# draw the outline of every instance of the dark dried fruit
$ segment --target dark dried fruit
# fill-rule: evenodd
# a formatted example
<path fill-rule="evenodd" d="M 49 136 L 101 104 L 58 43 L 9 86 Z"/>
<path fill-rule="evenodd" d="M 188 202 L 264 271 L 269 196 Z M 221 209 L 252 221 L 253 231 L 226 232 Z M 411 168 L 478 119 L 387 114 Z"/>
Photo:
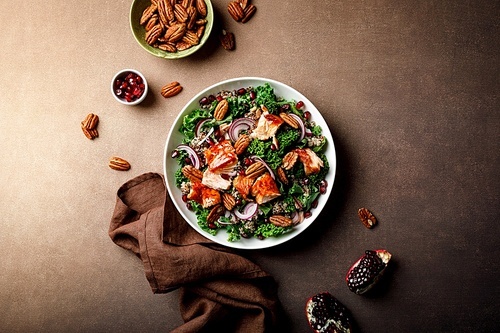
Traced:
<path fill-rule="evenodd" d="M 357 294 L 363 294 L 372 288 L 379 280 L 386 268 L 392 256 L 388 251 L 381 249 L 383 250 L 367 250 L 363 256 L 357 261 L 353 265 L 346 274 L 346 283 L 351 291 Z"/>
<path fill-rule="evenodd" d="M 352 326 L 353 320 L 348 309 L 329 293 L 327 292 L 323 292 L 311 297 L 306 304 L 306 314 L 310 327 L 316 332 L 329 333 L 327 332 L 336 333 L 348 333 L 352 332 Z"/>

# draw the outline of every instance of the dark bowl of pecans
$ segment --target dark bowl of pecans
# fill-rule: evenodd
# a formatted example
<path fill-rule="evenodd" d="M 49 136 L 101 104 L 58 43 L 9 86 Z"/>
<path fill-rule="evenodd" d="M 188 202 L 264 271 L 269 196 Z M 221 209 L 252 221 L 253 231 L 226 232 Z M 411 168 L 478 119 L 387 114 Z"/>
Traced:
<path fill-rule="evenodd" d="M 182 58 L 190 55 L 194 53 L 202 47 L 209 37 L 213 24 L 214 17 L 212 3 L 208 0 L 134 0 L 131 7 L 130 14 L 130 24 L 133 35 L 141 47 L 151 54 L 161 58 L 172 59 Z"/>

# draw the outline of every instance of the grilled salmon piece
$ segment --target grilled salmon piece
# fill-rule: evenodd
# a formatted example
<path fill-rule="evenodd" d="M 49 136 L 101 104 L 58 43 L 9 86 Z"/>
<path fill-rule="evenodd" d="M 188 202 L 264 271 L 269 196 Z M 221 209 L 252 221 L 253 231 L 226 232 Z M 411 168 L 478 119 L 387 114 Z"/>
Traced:
<path fill-rule="evenodd" d="M 259 140 L 266 140 L 274 136 L 279 128 L 284 122 L 280 117 L 269 113 L 268 111 L 264 111 L 261 115 L 257 123 L 257 127 L 254 129 L 250 135 L 251 138 L 255 138 Z"/>
<path fill-rule="evenodd" d="M 281 195 L 281 194 L 274 179 L 272 177 L 268 172 L 266 172 L 255 180 L 255 181 L 251 188 L 251 193 L 255 198 L 255 199 L 258 204 L 262 204 L 268 202 Z"/>
<path fill-rule="evenodd" d="M 303 149 L 296 149 L 294 150 L 298 155 L 299 160 L 303 163 L 304 169 L 306 176 L 313 174 L 318 173 L 323 166 L 324 166 L 323 162 L 311 149 L 307 148 Z"/>
<path fill-rule="evenodd" d="M 218 174 L 227 173 L 231 173 L 238 162 L 238 158 L 234 148 L 229 140 L 225 140 L 218 143 L 207 149 L 204 153 L 208 167 L 208 169 L 214 173 L 220 173 Z"/>
<path fill-rule="evenodd" d="M 239 193 L 243 198 L 243 199 L 247 200 L 251 190 L 254 179 L 245 176 L 239 175 L 233 179 L 233 185 Z"/>
<path fill-rule="evenodd" d="M 198 182 L 194 182 L 196 183 L 192 183 L 190 191 L 188 195 L 188 199 L 193 200 L 202 205 L 202 207 L 207 208 L 217 204 L 221 202 L 221 197 L 219 191 L 208 187 Z"/>

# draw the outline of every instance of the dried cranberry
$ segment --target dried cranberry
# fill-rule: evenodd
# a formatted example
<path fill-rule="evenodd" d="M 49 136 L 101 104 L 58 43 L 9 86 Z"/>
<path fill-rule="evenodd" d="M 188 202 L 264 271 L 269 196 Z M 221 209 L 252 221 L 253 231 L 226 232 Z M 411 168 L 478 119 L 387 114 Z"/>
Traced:
<path fill-rule="evenodd" d="M 302 101 L 298 101 L 296 104 L 296 108 L 298 109 L 302 109 L 300 108 L 304 107 L 304 102 Z"/>

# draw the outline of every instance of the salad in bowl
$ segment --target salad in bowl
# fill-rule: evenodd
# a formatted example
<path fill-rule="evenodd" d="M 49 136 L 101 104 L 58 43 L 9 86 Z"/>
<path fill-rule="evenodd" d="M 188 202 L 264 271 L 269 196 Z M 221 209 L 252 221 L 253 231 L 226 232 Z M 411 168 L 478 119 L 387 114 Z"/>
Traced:
<path fill-rule="evenodd" d="M 312 222 L 324 206 L 330 193 L 333 182 L 336 162 L 331 135 L 322 116 L 306 98 L 287 86 L 273 80 L 252 78 L 225 81 L 209 88 L 198 95 L 187 105 L 174 124 L 165 149 L 165 171 L 169 193 L 178 209 L 187 221 L 206 237 L 228 246 L 244 248 L 261 248 L 275 245 L 294 237 Z M 277 91 L 284 87 L 288 88 L 284 96 Z"/>

